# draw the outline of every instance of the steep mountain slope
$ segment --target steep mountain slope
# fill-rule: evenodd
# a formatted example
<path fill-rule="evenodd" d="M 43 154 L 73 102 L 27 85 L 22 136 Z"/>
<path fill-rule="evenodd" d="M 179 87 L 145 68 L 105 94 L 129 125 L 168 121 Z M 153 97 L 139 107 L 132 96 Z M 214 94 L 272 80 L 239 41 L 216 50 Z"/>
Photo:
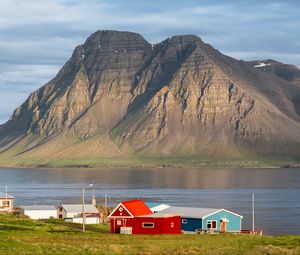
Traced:
<path fill-rule="evenodd" d="M 265 72 L 273 74 L 291 83 L 292 83 L 299 88 L 300 88 L 300 69 L 293 65 L 284 64 L 277 61 L 271 60 L 260 60 L 255 61 L 248 61 L 249 65 L 255 67 L 259 70 Z M 293 102 L 298 115 L 300 114 L 300 93 L 296 93 L 293 97 Z"/>
<path fill-rule="evenodd" d="M 0 141 L 1 155 L 18 158 L 52 159 L 82 157 L 111 157 L 158 156 L 227 156 L 231 157 L 268 156 L 300 156 L 300 118 L 296 95 L 300 94 L 300 88 L 296 83 L 281 75 L 261 71 L 254 67 L 252 63 L 235 60 L 222 54 L 193 35 L 175 36 L 155 45 L 149 44 L 141 35 L 129 32 L 107 31 L 98 31 L 89 37 L 85 43 L 76 48 L 71 58 L 63 67 L 55 78 L 33 93 L 29 97 L 13 114 L 10 120 L 0 127 Z"/>
<path fill-rule="evenodd" d="M 300 69 L 295 66 L 296 65 L 284 64 L 279 62 L 271 59 L 267 59 L 269 60 L 262 60 L 248 61 L 248 64 L 253 67 L 254 67 L 259 70 L 264 72 L 271 73 L 285 80 L 292 82 L 297 85 L 300 86 Z"/>

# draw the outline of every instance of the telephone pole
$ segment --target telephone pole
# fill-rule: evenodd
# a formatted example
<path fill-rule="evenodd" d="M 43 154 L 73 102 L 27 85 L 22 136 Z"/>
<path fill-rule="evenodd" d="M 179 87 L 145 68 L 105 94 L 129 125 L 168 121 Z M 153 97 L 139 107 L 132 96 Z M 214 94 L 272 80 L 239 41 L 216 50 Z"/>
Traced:
<path fill-rule="evenodd" d="M 255 197 L 253 192 L 252 194 L 252 231 L 254 234 L 255 228 L 255 208 L 254 201 Z"/>
<path fill-rule="evenodd" d="M 85 189 L 83 186 L 82 191 L 82 231 L 85 232 Z"/>

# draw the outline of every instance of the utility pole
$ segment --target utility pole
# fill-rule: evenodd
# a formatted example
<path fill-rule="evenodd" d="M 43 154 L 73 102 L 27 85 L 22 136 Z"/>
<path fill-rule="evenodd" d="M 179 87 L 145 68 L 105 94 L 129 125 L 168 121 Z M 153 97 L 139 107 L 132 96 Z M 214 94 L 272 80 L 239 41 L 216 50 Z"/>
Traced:
<path fill-rule="evenodd" d="M 82 189 L 82 231 L 85 232 L 85 196 L 84 191 L 85 193 L 84 186 Z"/>
<path fill-rule="evenodd" d="M 255 228 L 255 208 L 254 205 L 255 207 L 254 203 L 254 199 L 255 197 L 253 192 L 252 195 L 252 231 L 254 234 Z"/>
<path fill-rule="evenodd" d="M 9 204 L 8 203 L 8 199 L 7 188 L 7 184 L 6 186 L 5 197 L 6 201 L 5 199 L 6 209 L 7 214 L 10 208 L 6 206 Z"/>
<path fill-rule="evenodd" d="M 86 217 L 85 212 L 85 186 L 83 186 L 82 189 L 82 231 L 85 232 Z M 93 185 L 94 184 L 89 184 L 89 187 L 92 187 Z"/>

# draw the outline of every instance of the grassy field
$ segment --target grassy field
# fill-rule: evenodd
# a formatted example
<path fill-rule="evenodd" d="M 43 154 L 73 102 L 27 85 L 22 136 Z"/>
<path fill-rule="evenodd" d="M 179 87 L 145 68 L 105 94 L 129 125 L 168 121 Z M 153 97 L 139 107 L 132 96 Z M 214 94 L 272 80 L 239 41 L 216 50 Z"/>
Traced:
<path fill-rule="evenodd" d="M 82 157 L 48 158 L 40 159 L 29 157 L 18 156 L 18 157 L 0 154 L 0 167 L 39 167 L 62 168 L 73 168 L 79 167 L 86 168 L 109 167 L 143 168 L 167 168 L 174 167 L 187 168 L 191 167 L 202 168 L 228 167 L 247 168 L 266 168 L 292 166 L 300 166 L 300 160 L 296 160 L 280 158 L 275 159 L 255 159 L 247 158 L 243 159 L 239 158 L 235 159 L 229 158 L 205 158 L 188 156 L 184 157 L 180 156 L 176 157 L 142 157 L 136 156 L 128 158 L 116 158 L 94 157 L 90 157 L 86 156 Z"/>
<path fill-rule="evenodd" d="M 108 232 L 108 226 L 92 226 L 83 234 L 77 226 L 73 224 L 66 226 L 61 221 L 53 220 L 48 222 L 34 221 L 19 216 L 7 215 L 0 215 L 0 254 L 49 254 L 53 255 L 58 254 L 147 254 L 252 254 L 300 254 L 300 236 L 280 236 L 272 237 L 266 236 L 232 235 L 228 234 L 214 235 L 157 235 L 153 236 L 145 235 L 113 235 Z"/>

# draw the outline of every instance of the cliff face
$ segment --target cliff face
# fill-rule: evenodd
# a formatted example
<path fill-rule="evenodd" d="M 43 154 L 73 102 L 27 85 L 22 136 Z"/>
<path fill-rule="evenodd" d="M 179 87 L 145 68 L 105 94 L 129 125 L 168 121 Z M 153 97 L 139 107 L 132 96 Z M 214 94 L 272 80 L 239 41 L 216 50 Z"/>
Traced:
<path fill-rule="evenodd" d="M 34 154 L 38 156 L 60 157 L 81 155 L 85 153 L 99 157 L 123 156 L 136 154 L 159 156 L 170 155 L 219 155 L 226 156 L 281 155 L 300 156 L 300 115 L 298 97 L 300 93 L 300 85 L 278 72 L 264 72 L 253 66 L 258 64 L 235 60 L 222 54 L 203 42 L 196 36 L 176 36 L 152 46 L 140 35 L 128 32 L 106 31 L 98 31 L 89 37 L 85 43 L 76 48 L 71 58 L 63 67 L 54 79 L 30 95 L 26 102 L 16 109 L 9 121 L 0 127 L 0 144 L 2 153 L 18 150 L 17 155 Z M 68 141 L 62 144 L 61 140 Z"/>

